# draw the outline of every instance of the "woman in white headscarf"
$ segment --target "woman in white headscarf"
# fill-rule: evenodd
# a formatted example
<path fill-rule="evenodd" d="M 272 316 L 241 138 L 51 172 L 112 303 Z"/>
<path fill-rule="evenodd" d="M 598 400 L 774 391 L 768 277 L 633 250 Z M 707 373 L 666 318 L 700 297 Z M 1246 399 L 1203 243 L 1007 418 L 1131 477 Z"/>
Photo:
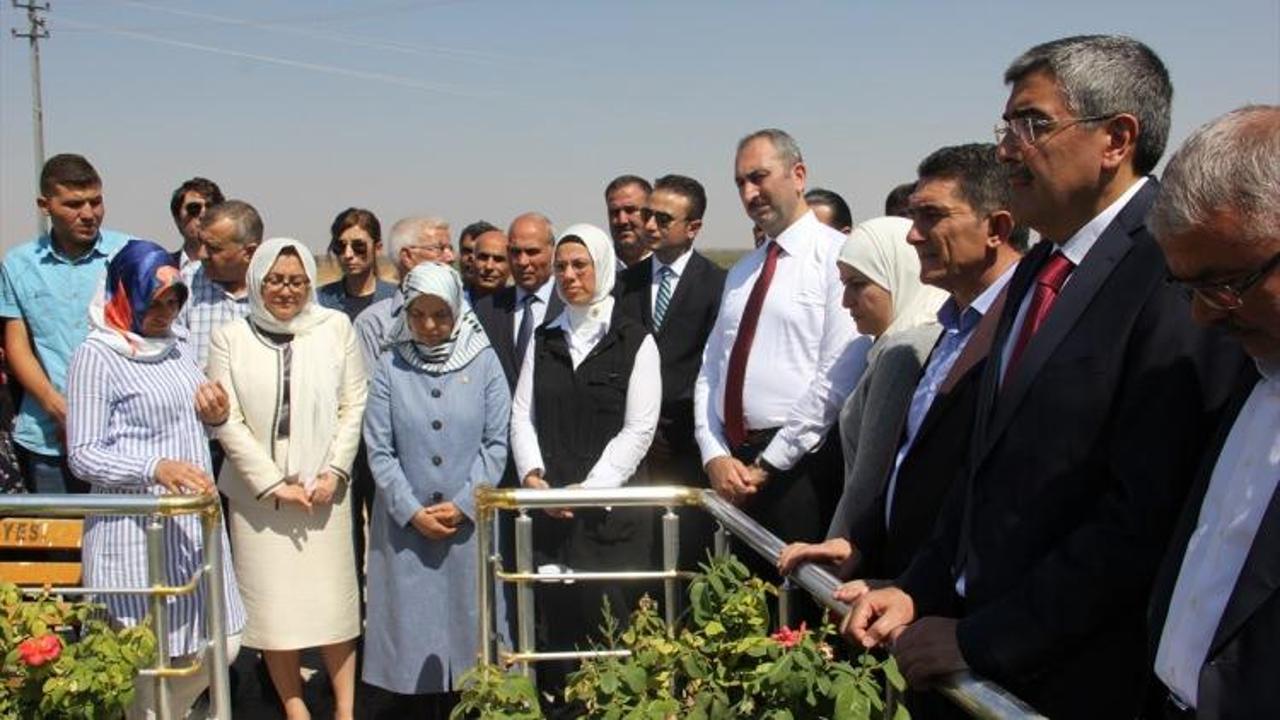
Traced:
<path fill-rule="evenodd" d="M 566 487 L 611 488 L 623 486 L 632 478 L 650 446 L 656 426 L 662 394 L 659 356 L 655 342 L 643 326 L 623 315 L 614 315 L 612 292 L 616 272 L 613 245 L 608 235 L 594 225 L 580 224 L 567 228 L 556 241 L 554 259 L 556 290 L 566 306 L 561 315 L 536 330 L 534 345 L 525 355 L 514 398 L 511 439 L 517 473 L 526 488 Z M 542 570 L 646 569 L 652 545 L 652 522 L 644 510 L 601 510 L 552 511 L 534 521 L 535 558 Z M 626 618 L 636 594 L 622 584 L 581 583 L 570 585 L 538 585 L 540 646 L 564 651 L 587 644 L 588 634 L 600 625 L 601 599 L 607 594 L 614 614 Z M 541 688 L 555 690 L 563 683 L 564 665 L 539 666 Z"/>
<path fill-rule="evenodd" d="M 452 267 L 427 261 L 408 272 L 401 285 L 404 309 L 392 330 L 392 350 L 381 354 L 373 370 L 363 429 L 376 491 L 370 523 L 368 570 L 368 606 L 363 680 L 379 690 L 368 715 L 371 720 L 402 718 L 447 718 L 455 702 L 458 679 L 476 662 L 479 639 L 474 489 L 481 484 L 497 485 L 506 466 L 511 399 L 504 372 L 478 320 L 464 299 L 461 278 Z"/>
<path fill-rule="evenodd" d="M 353 713 L 355 681 L 355 641 L 361 631 L 347 482 L 359 440 L 366 395 L 366 378 L 355 334 L 345 314 L 320 307 L 315 299 L 315 264 L 309 249 L 293 239 L 276 238 L 259 245 L 248 268 L 250 315 L 213 331 L 207 371 L 229 394 L 230 415 L 216 435 L 228 455 L 217 484 L 229 500 L 229 518 L 236 573 L 248 615 L 242 644 L 261 650 L 288 719 L 310 717 L 302 697 L 299 650 L 319 646 L 334 689 L 336 719 L 349 720 Z"/>
<path fill-rule="evenodd" d="M 912 221 L 897 217 L 880 217 L 858 224 L 844 244 L 836 262 L 844 288 L 844 306 L 849 310 L 860 332 L 875 339 L 867 355 L 867 367 L 841 411 L 840 428 L 845 466 L 844 489 L 824 543 L 793 543 L 785 548 L 779 560 L 779 570 L 787 574 L 800 562 L 818 562 L 836 565 L 844 576 L 852 573 L 856 558 L 847 534 L 854 519 L 873 504 L 893 468 L 903 426 L 914 389 L 927 358 L 941 331 L 936 315 L 948 294 L 920 282 L 920 264 L 916 251 L 906 242 Z"/>

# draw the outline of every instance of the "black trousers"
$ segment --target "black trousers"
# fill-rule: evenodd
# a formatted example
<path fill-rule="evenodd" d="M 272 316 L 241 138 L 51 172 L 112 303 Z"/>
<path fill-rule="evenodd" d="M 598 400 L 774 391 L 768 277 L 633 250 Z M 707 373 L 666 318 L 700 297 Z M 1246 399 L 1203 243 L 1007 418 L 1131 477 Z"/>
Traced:
<path fill-rule="evenodd" d="M 806 455 L 792 468 L 775 474 L 741 507 L 745 513 L 784 542 L 805 542 L 814 543 L 823 541 L 843 488 L 843 460 L 839 441 L 834 430 L 817 450 Z M 752 573 L 780 587 L 782 580 L 773 561 L 760 556 L 745 544 L 735 541 L 732 545 L 733 551 Z M 816 628 L 823 618 L 822 607 L 801 589 L 792 595 L 792 624 L 797 625 L 802 621 Z M 751 464 L 772 439 L 774 433 L 764 433 L 733 451 L 733 456 L 744 463 Z"/>

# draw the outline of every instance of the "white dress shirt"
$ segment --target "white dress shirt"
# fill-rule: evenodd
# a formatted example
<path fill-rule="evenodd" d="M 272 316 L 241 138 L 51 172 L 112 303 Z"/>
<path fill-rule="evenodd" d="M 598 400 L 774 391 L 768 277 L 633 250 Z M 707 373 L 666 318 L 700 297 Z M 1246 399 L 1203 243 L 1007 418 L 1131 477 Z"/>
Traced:
<path fill-rule="evenodd" d="M 691 257 L 692 249 L 687 250 L 669 265 L 662 263 L 655 254 L 651 266 L 651 286 L 650 301 L 651 318 L 656 311 L 656 303 L 662 279 L 661 272 L 663 268 L 670 268 L 672 275 L 671 287 L 672 296 Z"/>
<path fill-rule="evenodd" d="M 543 324 L 554 287 L 553 279 L 549 279 L 533 293 L 539 299 L 530 305 L 530 310 L 533 314 L 533 328 L 535 329 Z M 513 314 L 512 322 L 513 334 L 513 339 L 518 340 L 522 314 L 521 305 L 525 297 L 532 294 L 522 288 L 516 285 L 516 310 Z"/>
<path fill-rule="evenodd" d="M 1280 478 L 1280 373 L 1272 372 L 1255 386 L 1233 425 L 1215 465 L 1194 530 L 1187 545 L 1166 618 L 1155 661 L 1155 671 L 1162 681 L 1189 707 L 1197 707 L 1199 675 L 1214 636 Z"/>
<path fill-rule="evenodd" d="M 764 264 L 768 242 L 775 242 L 782 248 L 761 312 L 746 369 L 743 398 L 745 422 L 749 430 L 781 428 L 760 456 L 771 465 L 785 471 L 818 447 L 865 368 L 870 339 L 861 337 L 841 301 L 843 290 L 835 264 L 845 236 L 819 222 L 810 211 L 785 230 L 744 257 L 729 270 L 718 316 L 704 351 L 702 366 L 695 387 L 695 432 L 703 463 L 732 452 L 724 432 L 724 399 L 729 358 L 752 287 Z"/>
<path fill-rule="evenodd" d="M 647 335 L 637 351 L 628 385 L 622 429 L 609 442 L 581 485 L 590 488 L 614 488 L 622 486 L 634 475 L 650 446 L 656 427 L 662 398 L 662 385 L 659 353 L 652 337 Z M 511 429 L 511 445 L 518 477 L 522 479 L 531 471 L 545 469 L 536 430 L 533 424 L 534 410 L 533 384 L 536 352 L 525 352 L 513 402 Z M 566 313 L 561 315 L 549 325 L 564 329 L 573 366 L 575 370 L 608 331 L 604 325 L 589 342 L 577 344 L 569 331 Z"/>

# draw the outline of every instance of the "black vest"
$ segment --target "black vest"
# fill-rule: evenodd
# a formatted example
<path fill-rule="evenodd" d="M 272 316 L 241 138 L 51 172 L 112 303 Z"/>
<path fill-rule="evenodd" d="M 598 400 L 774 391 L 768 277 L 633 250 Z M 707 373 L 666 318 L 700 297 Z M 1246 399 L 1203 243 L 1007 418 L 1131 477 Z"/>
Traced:
<path fill-rule="evenodd" d="M 545 326 L 538 328 L 535 335 L 534 398 L 534 423 L 544 464 L 545 480 L 554 488 L 582 482 L 601 456 L 606 445 L 623 427 L 628 387 L 637 352 L 647 334 L 644 327 L 630 318 L 615 314 L 609 330 L 575 371 L 563 329 Z"/>

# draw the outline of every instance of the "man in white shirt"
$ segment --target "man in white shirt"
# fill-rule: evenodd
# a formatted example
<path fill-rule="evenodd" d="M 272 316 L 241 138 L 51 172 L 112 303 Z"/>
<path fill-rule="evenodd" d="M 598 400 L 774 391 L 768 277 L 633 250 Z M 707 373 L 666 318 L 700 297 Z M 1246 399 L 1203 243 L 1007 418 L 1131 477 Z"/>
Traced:
<path fill-rule="evenodd" d="M 713 489 L 743 509 L 785 542 L 821 540 L 842 486 L 839 442 L 824 442 L 842 406 L 865 365 L 866 340 L 861 342 L 852 320 L 841 304 L 842 288 L 835 262 L 844 236 L 818 221 L 803 199 L 807 169 L 795 141 L 784 131 L 766 128 L 739 141 L 735 164 L 735 181 L 746 213 L 766 232 L 767 240 L 733 266 L 728 274 L 717 318 L 709 336 L 694 394 L 696 440 Z M 775 570 L 765 562 L 754 568 L 766 577 L 776 578 Z"/>
<path fill-rule="evenodd" d="M 1167 166 L 1161 191 L 1149 220 L 1174 278 L 1192 294 L 1192 316 L 1202 324 L 1219 326 L 1238 339 L 1256 366 L 1245 371 L 1226 418 L 1207 452 L 1157 582 L 1149 614 L 1158 682 L 1149 713 L 1150 717 L 1280 717 L 1280 557 L 1280 304 L 1280 106 L 1241 107 L 1194 132 Z"/>

